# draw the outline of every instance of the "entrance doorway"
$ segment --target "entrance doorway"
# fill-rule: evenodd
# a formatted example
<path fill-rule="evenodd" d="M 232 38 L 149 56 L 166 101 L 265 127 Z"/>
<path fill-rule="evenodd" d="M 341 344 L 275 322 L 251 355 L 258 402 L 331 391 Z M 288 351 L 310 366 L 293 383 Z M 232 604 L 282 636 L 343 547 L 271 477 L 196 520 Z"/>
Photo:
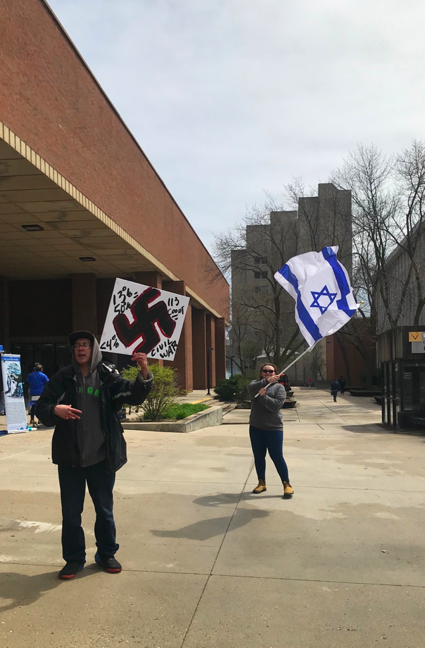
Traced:
<path fill-rule="evenodd" d="M 23 379 L 25 380 L 28 374 L 32 372 L 35 363 L 40 363 L 43 367 L 44 373 L 50 378 L 60 369 L 71 363 L 71 352 L 68 344 L 64 343 L 35 343 L 28 342 L 24 343 L 11 343 L 11 352 L 21 355 L 21 364 Z"/>

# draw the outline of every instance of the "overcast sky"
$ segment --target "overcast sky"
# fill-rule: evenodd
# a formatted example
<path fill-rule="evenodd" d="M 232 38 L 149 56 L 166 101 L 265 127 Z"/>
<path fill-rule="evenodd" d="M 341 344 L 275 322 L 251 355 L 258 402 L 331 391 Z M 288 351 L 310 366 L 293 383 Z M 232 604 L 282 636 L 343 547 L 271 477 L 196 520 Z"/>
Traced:
<path fill-rule="evenodd" d="M 309 186 L 325 181 L 357 143 L 374 144 L 389 154 L 408 146 L 414 138 L 424 139 L 425 71 L 425 2 L 416 0 L 183 0 L 50 0 L 50 5 L 100 83 L 205 245 L 210 249 L 214 236 L 240 220 L 247 207 L 264 202 L 263 188 L 269 191 L 279 200 L 284 184 L 301 175 Z"/>

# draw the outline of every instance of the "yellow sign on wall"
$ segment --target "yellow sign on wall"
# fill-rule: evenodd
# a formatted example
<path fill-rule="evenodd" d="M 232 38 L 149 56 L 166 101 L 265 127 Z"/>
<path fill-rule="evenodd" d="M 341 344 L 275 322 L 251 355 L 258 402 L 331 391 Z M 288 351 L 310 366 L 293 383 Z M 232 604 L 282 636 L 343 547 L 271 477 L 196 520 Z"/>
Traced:
<path fill-rule="evenodd" d="M 409 342 L 418 342 L 422 341 L 422 332 L 409 332 Z"/>

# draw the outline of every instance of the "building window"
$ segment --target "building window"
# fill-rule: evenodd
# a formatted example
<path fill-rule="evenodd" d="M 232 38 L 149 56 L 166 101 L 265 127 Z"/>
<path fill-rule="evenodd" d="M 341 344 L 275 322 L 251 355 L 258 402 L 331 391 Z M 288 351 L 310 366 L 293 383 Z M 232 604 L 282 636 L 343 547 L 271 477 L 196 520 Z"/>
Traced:
<path fill-rule="evenodd" d="M 254 273 L 254 277 L 255 279 L 266 278 L 268 277 L 268 271 L 255 271 Z"/>

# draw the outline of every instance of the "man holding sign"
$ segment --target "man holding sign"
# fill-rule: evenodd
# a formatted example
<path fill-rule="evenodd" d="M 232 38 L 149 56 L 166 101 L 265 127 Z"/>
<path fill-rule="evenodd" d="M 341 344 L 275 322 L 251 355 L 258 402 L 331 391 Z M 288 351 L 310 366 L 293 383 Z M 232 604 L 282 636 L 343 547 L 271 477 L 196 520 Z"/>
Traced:
<path fill-rule="evenodd" d="M 102 354 L 95 336 L 87 331 L 77 331 L 68 336 L 72 351 L 72 364 L 56 373 L 46 386 L 37 404 L 37 416 L 45 426 L 56 426 L 52 442 L 52 462 L 58 465 L 63 520 L 62 527 L 62 540 L 63 556 L 66 564 L 59 574 L 60 579 L 72 579 L 85 565 L 85 540 L 81 522 L 85 494 L 86 482 L 96 511 L 95 533 L 97 550 L 94 560 L 109 573 L 120 573 L 122 568 L 114 556 L 119 547 L 116 541 L 116 532 L 113 514 L 113 490 L 116 472 L 127 462 L 126 443 L 117 413 L 124 403 L 139 405 L 145 400 L 152 386 L 152 375 L 148 370 L 146 353 L 135 352 L 131 360 L 138 362 L 140 371 L 135 381 L 127 381 L 115 370 L 114 366 L 102 361 Z"/>

